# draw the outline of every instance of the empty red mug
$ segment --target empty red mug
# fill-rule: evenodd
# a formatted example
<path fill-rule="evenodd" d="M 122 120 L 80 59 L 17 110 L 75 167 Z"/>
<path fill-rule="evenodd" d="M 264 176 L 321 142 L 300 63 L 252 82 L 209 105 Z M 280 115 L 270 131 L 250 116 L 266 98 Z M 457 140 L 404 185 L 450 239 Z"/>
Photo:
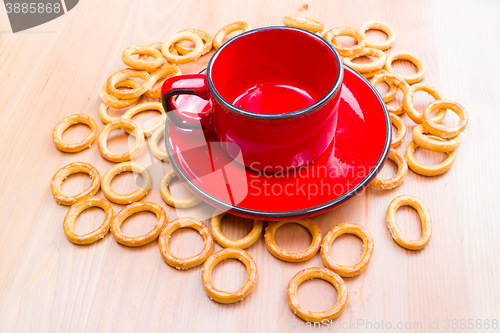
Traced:
<path fill-rule="evenodd" d="M 302 29 L 287 27 L 267 27 L 256 29 L 240 34 L 221 46 L 210 59 L 206 73 L 175 76 L 166 80 L 162 87 L 162 104 L 169 118 L 179 128 L 213 130 L 227 153 L 250 168 L 267 171 L 283 171 L 305 165 L 319 157 L 331 143 L 335 134 L 343 74 L 342 62 L 338 54 L 329 42 L 317 35 Z M 196 95 L 211 102 L 194 117 L 178 112 L 172 99 L 181 94 Z"/>

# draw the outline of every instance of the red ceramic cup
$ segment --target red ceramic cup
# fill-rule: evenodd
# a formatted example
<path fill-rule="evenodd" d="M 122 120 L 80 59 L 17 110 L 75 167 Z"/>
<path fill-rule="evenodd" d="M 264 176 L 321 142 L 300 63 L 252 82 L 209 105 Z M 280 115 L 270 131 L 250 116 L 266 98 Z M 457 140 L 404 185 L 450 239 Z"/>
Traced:
<path fill-rule="evenodd" d="M 334 138 L 343 76 L 342 62 L 337 52 L 326 40 L 315 34 L 301 29 L 286 27 L 266 27 L 252 30 L 237 36 L 221 46 L 212 57 L 208 65 L 206 74 L 196 74 L 176 76 L 166 80 L 162 87 L 162 104 L 169 118 L 179 128 L 213 130 L 229 155 L 251 168 L 268 171 L 281 171 L 302 166 L 314 160 L 324 152 Z M 172 97 L 182 94 L 193 94 L 211 102 L 194 117 L 177 111 Z"/>

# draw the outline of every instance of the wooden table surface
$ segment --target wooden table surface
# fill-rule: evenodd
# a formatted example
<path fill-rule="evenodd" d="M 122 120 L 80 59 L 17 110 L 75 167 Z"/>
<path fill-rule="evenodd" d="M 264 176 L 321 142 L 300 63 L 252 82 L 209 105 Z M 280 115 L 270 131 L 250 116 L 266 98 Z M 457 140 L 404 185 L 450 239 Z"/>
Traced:
<path fill-rule="evenodd" d="M 181 272 L 166 265 L 159 253 L 156 241 L 140 248 L 123 247 L 110 234 L 91 246 L 77 246 L 67 241 L 61 226 L 68 207 L 57 205 L 50 191 L 50 179 L 59 168 L 74 161 L 86 161 L 96 166 L 102 175 L 112 165 L 101 157 L 96 146 L 76 154 L 61 153 L 50 138 L 53 127 L 62 117 L 77 113 L 89 114 L 103 128 L 98 115 L 99 89 L 110 75 L 123 67 L 120 54 L 126 46 L 155 43 L 184 28 L 200 28 L 213 35 L 222 26 L 237 20 L 245 20 L 253 27 L 282 24 L 284 15 L 305 16 L 301 1 L 230 1 L 226 0 L 110 1 L 81 0 L 77 7 L 60 18 L 27 31 L 11 34 L 6 12 L 0 9 L 0 268 L 0 331 L 36 331 L 59 332 L 87 331 L 248 332 L 286 332 L 302 328 L 303 322 L 290 311 L 286 299 L 286 286 L 293 275 L 305 267 L 323 266 L 319 253 L 304 263 L 285 263 L 273 257 L 265 247 L 263 236 L 248 251 L 258 265 L 258 281 L 252 293 L 242 302 L 225 306 L 209 300 L 201 285 L 201 266 Z M 357 198 L 331 212 L 314 218 L 324 235 L 338 223 L 351 222 L 367 226 L 375 239 L 375 250 L 370 265 L 362 275 L 344 279 L 350 294 L 347 309 L 333 324 L 353 332 L 387 331 L 404 332 L 498 331 L 500 315 L 500 210 L 499 179 L 500 67 L 497 62 L 500 54 L 500 1 L 325 1 L 303 0 L 309 3 L 307 15 L 325 22 L 328 27 L 343 26 L 357 27 L 371 19 L 388 22 L 397 32 L 396 44 L 390 51 L 406 50 L 419 54 L 428 67 L 425 81 L 438 87 L 446 98 L 456 100 L 466 107 L 471 118 L 452 170 L 441 176 L 426 178 L 410 171 L 402 186 L 390 191 L 367 190 Z M 431 243 L 421 251 L 408 251 L 398 246 L 391 238 L 384 219 L 389 201 L 401 194 L 416 195 L 428 205 L 434 222 Z M 299 300 L 311 310 L 324 310 L 335 304 L 336 292 L 327 282 L 312 280 L 299 288 Z M 246 272 L 243 264 L 229 259 L 214 270 L 214 285 L 232 291 L 244 282 Z M 277 234 L 278 244 L 289 251 L 305 250 L 311 238 L 303 228 L 287 224 Z M 196 254 L 202 247 L 201 237 L 193 230 L 181 230 L 172 235 L 171 246 L 177 256 Z M 334 258 L 342 263 L 355 263 L 361 252 L 361 241 L 353 236 L 343 236 L 334 243 Z M 183 215 L 209 219 L 214 209 L 204 203 L 194 209 L 174 210 L 163 202 L 156 188 L 143 199 L 161 204 L 171 220 Z M 397 215 L 405 235 L 418 239 L 421 233 L 417 214 L 411 208 L 402 208 Z M 143 213 L 129 219 L 122 230 L 129 235 L 141 235 L 155 224 L 154 215 Z M 221 229 L 231 238 L 243 237 L 251 228 L 251 220 L 226 216 Z M 94 208 L 78 218 L 77 231 L 86 233 L 99 225 L 104 213 Z M 64 193 L 78 193 L 90 184 L 88 177 L 76 175 L 68 178 L 63 187 Z M 114 180 L 113 187 L 124 194 L 137 186 L 129 172 Z M 110 140 L 111 150 L 126 150 L 126 136 L 117 132 Z M 418 151 L 417 157 L 430 164 L 443 160 L 444 154 Z M 70 129 L 64 137 L 75 142 L 89 131 L 82 125 Z M 194 72 L 208 63 L 208 56 L 181 68 L 184 73 Z M 187 189 L 178 180 L 172 185 L 174 195 L 188 197 Z M 381 175 L 390 176 L 396 168 L 389 162 Z M 432 98 L 416 95 L 420 109 Z M 154 112 L 136 117 L 140 123 L 153 116 Z M 396 66 L 402 72 L 411 70 L 407 62 Z M 411 139 L 410 133 L 398 150 L 403 152 Z M 138 159 L 151 164 L 148 152 Z M 447 116 L 446 122 L 451 124 L 455 118 Z M 380 38 L 374 32 L 368 38 Z M 114 205 L 116 212 L 124 206 Z M 475 329 L 462 329 L 469 324 Z M 414 125 L 406 116 L 407 125 Z"/>

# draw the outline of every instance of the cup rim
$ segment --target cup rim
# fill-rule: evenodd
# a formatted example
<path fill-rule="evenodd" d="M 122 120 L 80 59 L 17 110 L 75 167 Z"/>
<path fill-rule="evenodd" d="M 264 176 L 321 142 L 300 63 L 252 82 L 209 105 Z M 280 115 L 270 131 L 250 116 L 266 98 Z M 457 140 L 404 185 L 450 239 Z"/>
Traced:
<path fill-rule="evenodd" d="M 267 26 L 253 29 L 238 35 L 223 44 L 212 56 L 207 66 L 207 80 L 210 91 L 213 97 L 226 108 L 236 113 L 250 117 L 264 119 L 282 119 L 296 117 L 307 114 L 321 107 L 330 101 L 340 89 L 343 79 L 344 72 L 343 69 L 343 64 L 339 54 L 329 42 L 320 36 L 307 30 L 292 27 L 282 26 Z M 278 114 L 264 114 L 252 112 L 239 108 L 235 106 L 223 98 L 216 88 L 212 80 L 212 68 L 215 61 L 222 50 L 236 40 L 243 37 L 266 30 L 290 30 L 297 31 L 301 33 L 307 34 L 321 42 L 331 50 L 338 65 L 338 74 L 334 83 L 328 92 L 320 99 L 314 103 L 304 108 L 290 112 Z"/>

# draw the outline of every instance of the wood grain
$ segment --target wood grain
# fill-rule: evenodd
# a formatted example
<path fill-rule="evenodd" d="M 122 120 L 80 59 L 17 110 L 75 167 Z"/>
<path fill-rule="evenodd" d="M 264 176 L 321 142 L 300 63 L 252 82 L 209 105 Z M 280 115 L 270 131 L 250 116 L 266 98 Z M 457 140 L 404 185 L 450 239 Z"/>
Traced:
<path fill-rule="evenodd" d="M 200 267 L 180 272 L 163 263 L 156 242 L 140 248 L 121 247 L 111 235 L 90 246 L 76 246 L 66 239 L 61 225 L 68 208 L 56 204 L 50 192 L 50 180 L 57 169 L 73 161 L 86 161 L 96 166 L 102 175 L 112 164 L 102 159 L 95 145 L 75 155 L 59 152 L 50 138 L 54 125 L 64 116 L 82 112 L 91 116 L 102 126 L 98 116 L 98 91 L 110 74 L 126 66 L 120 61 L 123 48 L 157 42 L 183 28 L 200 28 L 214 35 L 221 26 L 237 20 L 246 20 L 253 27 L 281 24 L 284 15 L 305 15 L 301 1 L 172 0 L 168 1 L 80 1 L 77 7 L 62 17 L 24 32 L 11 34 L 6 13 L 0 9 L 0 211 L 0 324 L 3 331 L 43 331 L 52 332 L 97 331 L 237 332 L 294 332 L 294 325 L 302 322 L 291 312 L 286 301 L 286 287 L 291 277 L 304 267 L 323 266 L 319 254 L 304 263 L 283 263 L 269 254 L 262 238 L 248 250 L 259 268 L 257 287 L 242 303 L 224 306 L 209 300 L 201 286 Z M 368 190 L 355 199 L 329 213 L 314 218 L 324 235 L 338 223 L 351 222 L 365 225 L 375 238 L 375 251 L 368 269 L 358 277 L 344 279 L 350 293 L 347 310 L 334 322 L 338 325 L 364 321 L 364 326 L 348 326 L 344 331 L 380 331 L 366 323 L 392 322 L 393 331 L 430 332 L 429 323 L 438 321 L 440 332 L 467 331 L 459 329 L 444 330 L 445 319 L 500 320 L 500 223 L 498 124 L 500 120 L 499 53 L 500 5 L 499 1 L 384 1 L 310 0 L 307 15 L 323 21 L 328 27 L 345 26 L 357 27 L 371 19 L 388 22 L 397 32 L 396 44 L 388 51 L 407 50 L 420 55 L 428 67 L 425 81 L 434 85 L 449 99 L 457 100 L 469 110 L 470 120 L 452 170 L 441 176 L 426 178 L 410 172 L 402 186 L 390 191 Z M 400 247 L 392 240 L 385 224 L 385 212 L 390 201 L 399 194 L 415 195 L 428 204 L 434 222 L 432 239 L 423 251 L 411 252 Z M 298 298 L 313 311 L 333 306 L 336 293 L 330 284 L 314 280 L 303 284 Z M 229 290 L 238 288 L 247 276 L 243 265 L 231 259 L 214 269 L 215 286 Z M 311 238 L 301 227 L 288 225 L 277 231 L 277 244 L 288 250 L 306 249 Z M 203 247 L 199 233 L 182 229 L 171 237 L 173 252 L 182 256 L 192 255 Z M 353 236 L 341 236 L 333 246 L 334 257 L 341 263 L 355 263 L 361 252 L 361 242 Z M 204 204 L 193 209 L 175 210 L 165 204 L 155 188 L 143 199 L 163 205 L 170 221 L 181 215 L 209 219 L 214 209 Z M 128 220 L 122 229 L 129 235 L 142 234 L 155 224 L 155 218 L 145 212 Z M 421 234 L 416 212 L 403 208 L 396 215 L 405 234 L 416 239 Z M 241 237 L 251 229 L 251 221 L 231 216 L 225 217 L 221 229 L 230 237 Z M 100 223 L 103 213 L 93 208 L 78 218 L 77 231 L 89 231 Z M 75 194 L 91 183 L 86 176 L 69 177 L 62 190 Z M 115 179 L 112 188 L 125 193 L 138 185 L 129 173 Z M 171 166 L 159 164 L 145 150 L 138 160 L 154 167 L 153 177 L 158 177 Z M 109 148 L 119 151 L 127 146 L 126 135 L 113 132 Z M 418 151 L 417 158 L 434 164 L 444 157 L 440 154 Z M 88 129 L 79 125 L 64 135 L 70 141 L 83 137 Z M 185 74 L 206 66 L 208 56 L 182 68 Z M 174 194 L 185 197 L 190 194 L 177 179 L 172 186 Z M 389 176 L 395 169 L 389 162 L 381 174 Z M 413 324 L 412 329 L 396 329 L 397 322 Z M 418 108 L 430 100 L 416 94 Z M 412 138 L 410 133 L 398 150 L 402 153 Z M 411 72 L 408 63 L 397 64 L 398 70 Z M 154 114 L 138 115 L 138 122 L 149 120 Z M 454 118 L 447 116 L 446 122 L 451 124 Z"/>

